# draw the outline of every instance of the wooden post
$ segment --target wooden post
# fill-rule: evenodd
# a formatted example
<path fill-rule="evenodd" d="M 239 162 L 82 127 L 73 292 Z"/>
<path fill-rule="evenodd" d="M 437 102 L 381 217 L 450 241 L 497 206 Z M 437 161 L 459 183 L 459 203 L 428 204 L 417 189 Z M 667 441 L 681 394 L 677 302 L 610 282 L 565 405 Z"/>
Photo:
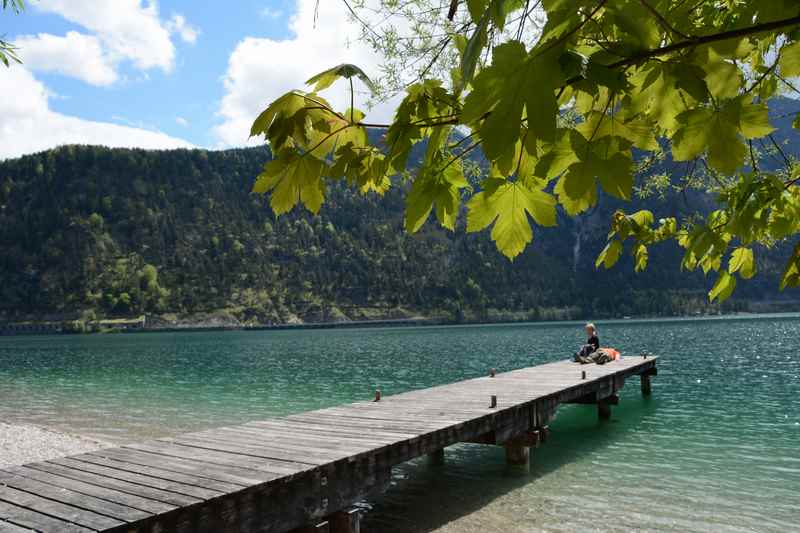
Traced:
<path fill-rule="evenodd" d="M 330 527 L 330 533 L 360 533 L 360 523 L 361 513 L 359 509 L 351 508 L 333 514 L 329 517 Z"/>
<path fill-rule="evenodd" d="M 432 452 L 427 455 L 429 463 L 434 466 L 443 466 L 445 463 L 445 452 L 443 448 Z"/>
<path fill-rule="evenodd" d="M 643 374 L 639 377 L 641 377 L 641 389 L 642 395 L 647 396 L 651 395 L 651 378 L 650 374 Z"/>
<path fill-rule="evenodd" d="M 379 402 L 381 399 L 381 391 L 380 389 L 376 389 L 375 391 L 375 395 L 374 402 Z"/>
<path fill-rule="evenodd" d="M 490 408 L 496 408 L 497 406 L 497 396 L 495 395 L 491 395 L 490 400 Z"/>
<path fill-rule="evenodd" d="M 611 402 L 606 399 L 598 400 L 597 407 L 598 405 L 598 416 L 600 420 L 609 420 L 611 417 Z"/>
<path fill-rule="evenodd" d="M 518 474 L 528 474 L 530 471 L 530 448 L 518 440 L 511 440 L 505 444 L 506 459 L 506 463 L 511 472 Z"/>

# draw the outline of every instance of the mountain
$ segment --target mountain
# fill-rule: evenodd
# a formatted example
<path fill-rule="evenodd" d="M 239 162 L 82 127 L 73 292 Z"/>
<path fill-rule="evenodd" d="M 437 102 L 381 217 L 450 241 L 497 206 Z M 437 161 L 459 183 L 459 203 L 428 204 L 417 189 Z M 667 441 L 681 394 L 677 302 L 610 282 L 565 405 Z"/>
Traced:
<path fill-rule="evenodd" d="M 402 231 L 403 207 L 402 184 L 383 196 L 359 196 L 340 184 L 330 187 L 326 204 L 317 217 L 301 210 L 276 218 L 262 197 L 249 193 L 253 181 L 268 157 L 267 149 L 152 151 L 81 146 L 68 146 L 0 163 L 0 320 L 54 320 L 151 315 L 164 324 L 208 319 L 255 324 L 419 316 L 432 316 L 448 320 L 537 319 L 686 314 L 719 310 L 705 302 L 711 279 L 679 270 L 680 250 L 672 243 L 653 249 L 648 271 L 634 275 L 629 258 L 609 272 L 594 270 L 594 259 L 604 244 L 610 215 L 616 207 L 652 209 L 657 218 L 692 209 L 710 200 L 702 195 L 672 194 L 627 205 L 605 197 L 593 212 L 574 219 L 562 215 L 558 228 L 535 228 L 534 244 L 512 263 L 499 254 L 486 233 L 467 235 L 462 226 L 453 234 L 430 222 L 415 236 Z M 761 276 L 742 284 L 724 310 L 744 310 L 792 296 L 777 292 L 777 277 L 788 246 L 758 254 Z M 791 150 L 797 139 L 787 117 L 778 138 Z M 676 171 L 675 165 L 666 161 L 665 171 Z"/>

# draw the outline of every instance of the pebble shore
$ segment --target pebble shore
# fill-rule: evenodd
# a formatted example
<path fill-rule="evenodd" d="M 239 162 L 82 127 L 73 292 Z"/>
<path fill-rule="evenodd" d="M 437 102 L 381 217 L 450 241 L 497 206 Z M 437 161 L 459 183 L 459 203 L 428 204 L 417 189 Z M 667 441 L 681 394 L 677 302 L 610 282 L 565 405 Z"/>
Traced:
<path fill-rule="evenodd" d="M 0 422 L 0 468 L 45 460 L 92 451 L 109 446 L 109 444 L 96 440 L 29 425 L 11 424 Z"/>

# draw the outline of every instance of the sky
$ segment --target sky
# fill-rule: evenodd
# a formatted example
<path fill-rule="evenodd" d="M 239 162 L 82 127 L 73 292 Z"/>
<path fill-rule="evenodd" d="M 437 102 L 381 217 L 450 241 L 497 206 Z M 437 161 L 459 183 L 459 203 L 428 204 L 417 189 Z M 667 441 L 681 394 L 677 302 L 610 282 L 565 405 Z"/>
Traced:
<path fill-rule="evenodd" d="M 247 145 L 250 123 L 269 102 L 291 89 L 306 89 L 304 82 L 314 74 L 343 62 L 353 63 L 376 75 L 380 60 L 358 37 L 359 29 L 340 0 L 320 0 L 317 19 L 313 16 L 316 0 L 238 0 L 234 2 L 201 2 L 185 0 L 26 0 L 27 10 L 18 16 L 9 11 L 0 14 L 0 34 L 17 45 L 23 64 L 0 69 L 0 159 L 10 158 L 66 144 L 101 144 L 111 146 L 155 148 L 195 147 L 215 149 Z M 341 109 L 349 105 L 345 83 L 323 94 Z M 393 102 L 378 105 L 368 116 L 376 120 L 388 119 Z"/>

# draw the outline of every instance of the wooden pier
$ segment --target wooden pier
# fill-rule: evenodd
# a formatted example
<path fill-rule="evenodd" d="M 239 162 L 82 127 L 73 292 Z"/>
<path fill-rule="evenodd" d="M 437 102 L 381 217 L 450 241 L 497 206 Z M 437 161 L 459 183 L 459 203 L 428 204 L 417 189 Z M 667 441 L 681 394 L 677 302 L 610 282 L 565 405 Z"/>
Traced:
<path fill-rule="evenodd" d="M 0 470 L 0 532 L 268 532 L 303 531 L 358 532 L 359 513 L 352 505 L 387 486 L 392 466 L 427 454 L 436 463 L 445 462 L 444 448 L 461 441 L 504 446 L 509 467 L 522 471 L 529 469 L 530 451 L 546 437 L 547 428 L 560 403 L 596 404 L 599 416 L 607 419 L 627 378 L 641 376 L 641 393 L 650 394 L 650 377 L 656 374 L 656 358 L 640 356 L 600 365 L 583 365 L 562 361 L 469 380 L 381 398 L 373 400 L 240 425 L 192 433 Z"/>

